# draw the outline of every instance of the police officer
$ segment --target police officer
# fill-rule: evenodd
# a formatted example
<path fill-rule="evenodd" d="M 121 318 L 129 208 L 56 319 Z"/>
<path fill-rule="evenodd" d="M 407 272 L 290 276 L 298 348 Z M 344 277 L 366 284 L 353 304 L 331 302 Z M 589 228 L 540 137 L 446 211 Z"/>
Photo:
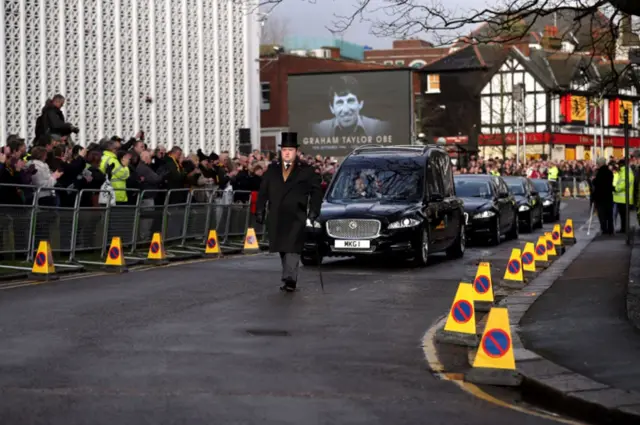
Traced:
<path fill-rule="evenodd" d="M 284 284 L 280 289 L 287 292 L 294 292 L 296 288 L 299 262 L 305 239 L 305 230 L 307 218 L 313 224 L 319 215 L 322 201 L 321 178 L 312 167 L 298 160 L 298 152 L 297 133 L 283 132 L 279 160 L 271 164 L 263 176 L 256 204 L 256 220 L 259 224 L 263 224 L 265 220 L 265 209 L 268 202 L 268 219 L 267 228 L 269 239 L 269 252 L 280 254 L 282 265 L 282 280 Z"/>
<path fill-rule="evenodd" d="M 627 228 L 626 217 L 626 213 L 627 209 L 634 205 L 633 191 L 634 183 L 634 173 L 628 169 L 625 159 L 619 161 L 620 169 L 617 177 L 614 182 L 614 189 L 613 200 L 616 205 L 620 218 L 621 226 L 620 233 L 625 233 Z M 627 172 L 629 175 L 629 187 L 626 186 L 626 178 Z M 626 203 L 626 193 L 629 192 L 629 204 Z"/>
<path fill-rule="evenodd" d="M 555 182 L 557 182 L 559 175 L 559 170 L 555 164 L 551 164 L 551 165 L 548 170 L 548 174 L 547 175 L 548 181 Z"/>

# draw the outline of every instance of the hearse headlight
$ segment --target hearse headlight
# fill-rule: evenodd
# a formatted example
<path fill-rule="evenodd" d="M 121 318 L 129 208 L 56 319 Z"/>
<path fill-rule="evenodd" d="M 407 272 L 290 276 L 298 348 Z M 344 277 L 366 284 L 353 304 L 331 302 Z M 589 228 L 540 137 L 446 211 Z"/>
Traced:
<path fill-rule="evenodd" d="M 306 227 L 309 228 L 313 227 L 313 228 L 317 229 L 321 229 L 322 227 L 322 225 L 317 221 L 316 221 L 312 224 L 310 220 L 308 218 L 306 221 Z"/>
<path fill-rule="evenodd" d="M 489 210 L 483 212 L 475 214 L 472 218 L 476 219 L 490 218 L 496 215 L 495 214 L 493 211 Z"/>
<path fill-rule="evenodd" d="M 522 212 L 529 211 L 530 209 L 529 205 L 522 205 L 519 207 L 519 211 Z"/>
<path fill-rule="evenodd" d="M 549 206 L 553 204 L 553 201 L 552 200 L 548 200 L 548 199 L 544 201 L 543 204 L 545 206 Z"/>
<path fill-rule="evenodd" d="M 416 226 L 420 224 L 420 221 L 412 218 L 404 218 L 400 220 L 392 223 L 387 227 L 390 229 L 396 229 L 407 228 Z"/>

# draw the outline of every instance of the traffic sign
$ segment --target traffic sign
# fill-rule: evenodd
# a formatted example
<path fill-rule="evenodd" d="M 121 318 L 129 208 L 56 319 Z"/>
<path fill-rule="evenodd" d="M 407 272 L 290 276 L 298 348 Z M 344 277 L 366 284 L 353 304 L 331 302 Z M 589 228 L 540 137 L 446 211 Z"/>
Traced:
<path fill-rule="evenodd" d="M 490 310 L 489 314 L 480 345 L 473 363 L 473 368 L 481 368 L 502 369 L 515 370 L 515 359 L 513 351 L 508 309 L 504 307 L 495 307 Z"/>
<path fill-rule="evenodd" d="M 120 237 L 113 237 L 112 240 L 105 263 L 105 268 L 110 271 L 124 272 L 128 270 L 126 270 L 126 263 L 122 254 L 122 248 L 121 241 Z"/>
<path fill-rule="evenodd" d="M 546 245 L 546 238 L 542 234 L 538 239 L 536 244 L 535 253 L 535 261 L 537 262 L 541 262 L 545 263 L 549 260 Z"/>
<path fill-rule="evenodd" d="M 210 254 L 220 255 L 221 253 L 216 230 L 210 230 L 207 239 L 205 249 L 205 254 L 209 255 Z"/>
<path fill-rule="evenodd" d="M 109 250 L 109 257 L 113 260 L 115 260 L 119 258 L 120 252 L 119 248 L 114 246 Z"/>
<path fill-rule="evenodd" d="M 484 337 L 483 337 L 481 346 L 484 351 L 489 357 L 497 359 L 503 357 L 508 352 L 511 347 L 511 339 L 507 333 L 500 329 L 491 329 L 485 333 Z"/>
<path fill-rule="evenodd" d="M 158 232 L 153 234 L 147 259 L 155 263 L 166 264 L 166 253 L 164 249 L 162 239 L 162 235 Z"/>
<path fill-rule="evenodd" d="M 559 232 L 555 231 L 553 231 L 552 234 L 553 240 L 559 240 L 560 236 Z"/>
<path fill-rule="evenodd" d="M 464 300 L 460 300 L 455 302 L 452 309 L 452 314 L 454 319 L 457 323 L 464 324 L 468 322 L 472 318 L 473 314 L 473 307 L 470 302 Z"/>
<path fill-rule="evenodd" d="M 479 294 L 484 294 L 488 292 L 491 287 L 490 280 L 490 278 L 484 275 L 480 275 L 475 278 L 474 283 L 474 290 Z"/>
<path fill-rule="evenodd" d="M 521 258 L 522 254 L 520 249 L 514 248 L 511 255 L 509 260 L 505 271 L 504 280 L 515 281 L 524 283 L 524 277 L 521 262 Z"/>
<path fill-rule="evenodd" d="M 535 272 L 536 270 L 535 258 L 536 255 L 534 245 L 532 242 L 527 242 L 525 246 L 522 257 L 522 262 L 523 270 L 527 272 Z"/>
<path fill-rule="evenodd" d="M 476 335 L 476 330 L 475 311 L 473 305 L 473 289 L 471 283 L 460 283 L 451 307 L 447 321 L 444 328 L 444 332 L 464 334 L 472 335 Z"/>
<path fill-rule="evenodd" d="M 40 252 L 36 255 L 35 262 L 38 267 L 42 267 L 45 265 L 46 261 L 46 254 L 42 252 Z"/>
<path fill-rule="evenodd" d="M 513 274 L 517 274 L 520 270 L 520 262 L 517 260 L 510 260 L 508 264 L 508 267 L 509 273 Z"/>

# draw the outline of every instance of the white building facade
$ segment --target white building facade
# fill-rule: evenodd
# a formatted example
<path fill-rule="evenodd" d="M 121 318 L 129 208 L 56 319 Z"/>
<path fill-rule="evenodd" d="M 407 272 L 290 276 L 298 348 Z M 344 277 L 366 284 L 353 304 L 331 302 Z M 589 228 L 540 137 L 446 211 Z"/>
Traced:
<path fill-rule="evenodd" d="M 18 134 L 30 143 L 33 139 L 35 122 L 47 98 L 59 92 L 67 98 L 64 110 L 67 120 L 81 129 L 74 141 L 85 145 L 116 134 L 126 139 L 144 129 L 149 147 L 178 145 L 190 154 L 201 148 L 205 153 L 227 151 L 234 155 L 237 149 L 239 128 L 251 128 L 253 147 L 259 146 L 260 112 L 259 55 L 260 29 L 254 0 L 3 0 L 0 5 L 0 145 L 9 134 Z"/>

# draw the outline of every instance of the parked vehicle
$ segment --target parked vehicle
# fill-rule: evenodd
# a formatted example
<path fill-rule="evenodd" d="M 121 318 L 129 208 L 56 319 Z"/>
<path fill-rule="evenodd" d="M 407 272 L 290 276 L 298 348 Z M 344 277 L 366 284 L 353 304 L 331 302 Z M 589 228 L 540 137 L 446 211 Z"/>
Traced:
<path fill-rule="evenodd" d="M 325 257 L 359 257 L 377 255 L 394 255 L 400 258 L 411 259 L 415 265 L 422 266 L 428 264 L 430 254 L 445 251 L 450 258 L 458 258 L 464 255 L 466 241 L 464 213 L 461 200 L 455 195 L 451 162 L 445 150 L 436 146 L 395 146 L 385 147 L 369 146 L 356 149 L 346 157 L 330 184 L 326 193 L 319 218 L 313 227 L 308 222 L 307 237 L 302 256 L 302 264 L 315 265 Z"/>
<path fill-rule="evenodd" d="M 515 198 L 518 209 L 518 215 L 520 223 L 520 229 L 531 233 L 534 229 L 543 227 L 543 204 L 538 192 L 529 178 L 524 177 L 514 176 L 506 176 L 504 179 Z"/>
<path fill-rule="evenodd" d="M 458 175 L 454 178 L 456 194 L 464 201 L 464 211 L 468 214 L 467 233 L 468 237 L 488 237 L 495 246 L 500 243 L 503 235 L 510 239 L 517 239 L 519 234 L 518 214 L 514 195 L 510 192 L 506 183 L 501 177 L 489 175 Z"/>
<path fill-rule="evenodd" d="M 531 181 L 534 187 L 539 194 L 543 205 L 543 212 L 544 220 L 548 222 L 555 222 L 560 221 L 560 216 L 561 194 L 557 184 L 544 179 L 532 179 Z"/>

